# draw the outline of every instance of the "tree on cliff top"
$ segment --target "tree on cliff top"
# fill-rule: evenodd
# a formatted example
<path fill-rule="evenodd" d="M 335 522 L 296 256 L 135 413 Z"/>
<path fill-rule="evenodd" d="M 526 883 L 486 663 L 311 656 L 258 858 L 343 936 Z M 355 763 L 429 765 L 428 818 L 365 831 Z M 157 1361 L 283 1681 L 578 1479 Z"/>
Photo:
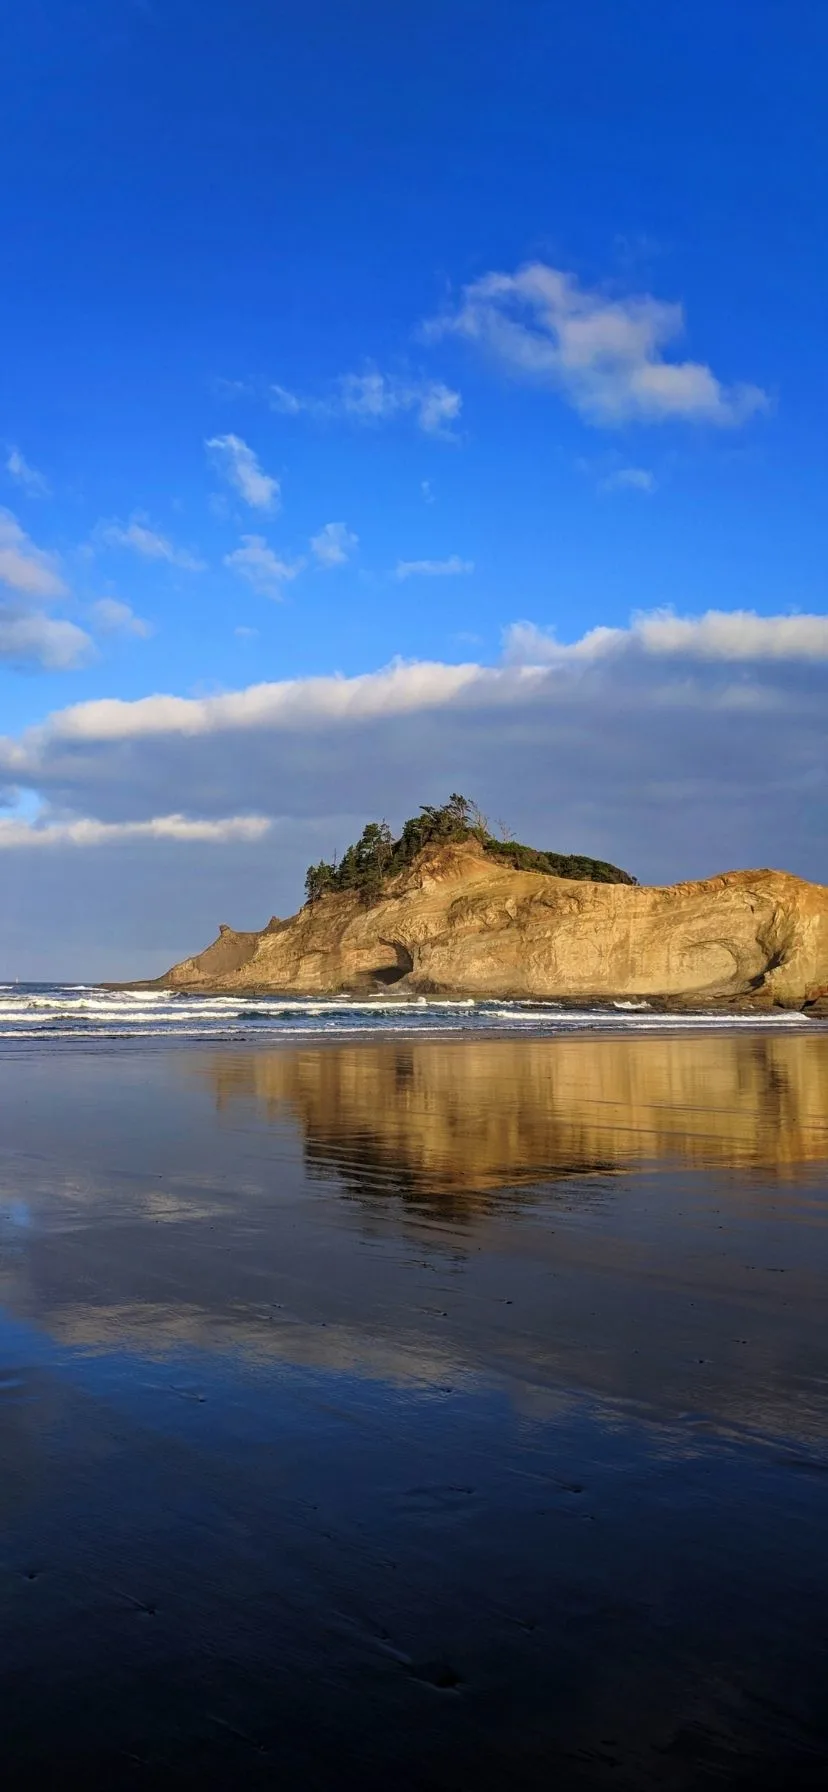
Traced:
<path fill-rule="evenodd" d="M 488 822 L 474 802 L 458 793 L 453 793 L 444 805 L 422 805 L 418 815 L 407 819 L 396 841 L 386 821 L 368 823 L 358 841 L 347 848 L 340 861 L 322 861 L 308 868 L 305 881 L 306 899 L 310 904 L 331 893 L 353 891 L 368 903 L 378 898 L 387 882 L 411 865 L 421 852 L 429 847 L 476 839 L 487 854 L 520 870 L 532 870 L 561 877 L 600 882 L 634 884 L 637 880 L 613 864 L 581 855 L 566 855 L 525 846 L 510 838 L 499 840 L 489 832 Z"/>

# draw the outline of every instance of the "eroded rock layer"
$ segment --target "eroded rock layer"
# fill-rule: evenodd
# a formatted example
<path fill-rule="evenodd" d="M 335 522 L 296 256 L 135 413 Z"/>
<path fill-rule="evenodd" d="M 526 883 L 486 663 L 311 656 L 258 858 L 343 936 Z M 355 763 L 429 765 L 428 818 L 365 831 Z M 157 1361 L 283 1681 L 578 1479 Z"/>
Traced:
<path fill-rule="evenodd" d="M 262 932 L 238 933 L 227 927 L 207 950 L 175 966 L 161 981 L 168 987 L 315 994 L 370 990 L 392 985 L 401 992 L 460 994 L 481 998 L 660 999 L 701 1003 L 739 998 L 797 1007 L 828 997 L 828 889 L 775 870 L 733 871 L 707 880 L 657 888 L 573 881 L 500 867 L 472 841 L 426 853 L 370 905 L 346 892 L 320 898 L 287 921 L 272 920 Z"/>

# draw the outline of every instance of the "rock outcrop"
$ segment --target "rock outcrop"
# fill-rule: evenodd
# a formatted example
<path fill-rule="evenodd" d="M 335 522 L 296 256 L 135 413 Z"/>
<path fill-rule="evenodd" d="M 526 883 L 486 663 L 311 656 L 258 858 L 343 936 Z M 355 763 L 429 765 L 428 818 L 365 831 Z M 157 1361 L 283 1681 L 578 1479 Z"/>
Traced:
<path fill-rule="evenodd" d="M 322 897 L 285 922 L 274 918 L 262 932 L 237 933 L 226 927 L 207 950 L 175 966 L 160 980 L 164 987 L 316 995 L 395 988 L 395 993 L 465 995 L 478 998 L 657 999 L 680 1004 L 748 1000 L 762 1006 L 800 1007 L 828 997 L 828 888 L 774 870 L 734 871 L 702 881 L 659 887 L 581 882 L 500 866 L 474 840 L 425 852 L 370 905 L 347 891 Z"/>

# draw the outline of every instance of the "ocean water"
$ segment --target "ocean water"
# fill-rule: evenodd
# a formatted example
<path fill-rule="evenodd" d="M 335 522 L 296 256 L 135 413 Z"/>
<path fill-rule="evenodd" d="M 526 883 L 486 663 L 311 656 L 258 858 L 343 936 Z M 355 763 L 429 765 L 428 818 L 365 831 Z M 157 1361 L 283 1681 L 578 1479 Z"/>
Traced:
<path fill-rule="evenodd" d="M 204 996 L 159 990 L 112 990 L 88 984 L 0 983 L 0 1040 L 51 1038 L 213 1039 L 413 1033 L 419 1035 L 455 1033 L 478 1035 L 511 1031 L 549 1036 L 580 1030 L 634 1032 L 720 1029 L 723 1017 L 710 1014 L 667 1015 L 642 1000 L 624 1000 L 580 1007 L 548 1001 L 480 1001 L 442 998 L 396 999 L 390 996 L 361 1001 L 344 996 L 328 999 L 226 995 Z M 762 1019 L 761 1025 L 778 1031 L 812 1027 L 814 1023 L 797 1013 L 780 1013 Z M 732 1016 L 724 1024 L 738 1030 L 756 1028 L 756 1017 Z"/>

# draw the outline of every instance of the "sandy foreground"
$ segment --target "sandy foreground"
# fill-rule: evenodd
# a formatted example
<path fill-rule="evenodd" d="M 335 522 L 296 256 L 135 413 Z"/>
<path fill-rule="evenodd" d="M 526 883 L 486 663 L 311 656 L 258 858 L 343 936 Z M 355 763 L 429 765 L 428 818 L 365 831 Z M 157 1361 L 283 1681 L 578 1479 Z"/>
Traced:
<path fill-rule="evenodd" d="M 125 1042 L 6 1051 L 2 1059 L 0 1414 L 0 1706 L 6 1783 L 77 1779 L 88 1785 L 383 1787 L 655 1787 L 822 1785 L 826 1751 L 826 1355 L 823 1302 L 828 1255 L 828 1034 L 764 1035 L 760 1031 L 704 1037 L 398 1040 L 267 1047 Z"/>

